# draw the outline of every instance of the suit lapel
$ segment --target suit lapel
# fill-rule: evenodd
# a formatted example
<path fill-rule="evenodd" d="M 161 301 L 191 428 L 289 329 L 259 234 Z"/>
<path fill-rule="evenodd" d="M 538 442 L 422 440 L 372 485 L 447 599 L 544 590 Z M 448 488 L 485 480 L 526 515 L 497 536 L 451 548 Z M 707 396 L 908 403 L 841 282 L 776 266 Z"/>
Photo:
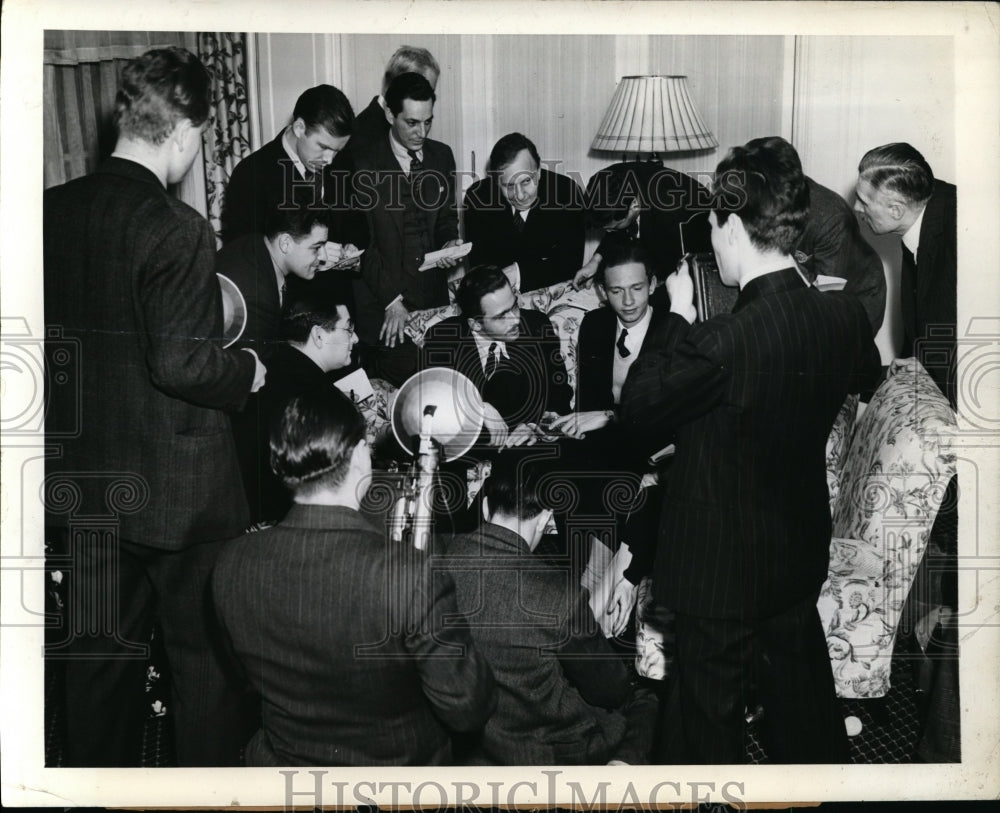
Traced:
<path fill-rule="evenodd" d="M 398 196 L 398 190 L 394 188 L 394 184 L 405 182 L 402 171 L 389 143 L 390 134 L 387 130 L 383 138 L 379 141 L 376 156 L 376 167 L 379 177 L 376 185 L 377 193 L 383 196 L 383 200 L 393 202 Z M 382 207 L 398 231 L 400 242 L 404 236 L 404 225 L 402 208 L 396 205 Z"/>
<path fill-rule="evenodd" d="M 916 289 L 917 309 L 919 310 L 926 298 L 933 274 L 932 269 L 936 266 L 941 244 L 942 220 L 939 210 L 940 206 L 940 200 L 935 187 L 935 192 L 930 199 L 925 209 L 920 231 L 916 263 Z"/>

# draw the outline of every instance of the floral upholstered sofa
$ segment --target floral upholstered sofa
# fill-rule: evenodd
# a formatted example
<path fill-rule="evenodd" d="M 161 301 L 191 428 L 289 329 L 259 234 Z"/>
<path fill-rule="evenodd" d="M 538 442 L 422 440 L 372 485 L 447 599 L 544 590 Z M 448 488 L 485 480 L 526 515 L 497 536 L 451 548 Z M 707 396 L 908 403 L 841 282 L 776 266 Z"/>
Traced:
<path fill-rule="evenodd" d="M 884 696 L 890 686 L 890 667 L 899 619 L 956 466 L 953 448 L 956 418 L 948 403 L 916 358 L 893 361 L 887 377 L 863 412 L 844 433 L 828 456 L 833 524 L 829 574 L 818 603 L 827 638 L 837 691 L 840 697 L 871 698 Z"/>

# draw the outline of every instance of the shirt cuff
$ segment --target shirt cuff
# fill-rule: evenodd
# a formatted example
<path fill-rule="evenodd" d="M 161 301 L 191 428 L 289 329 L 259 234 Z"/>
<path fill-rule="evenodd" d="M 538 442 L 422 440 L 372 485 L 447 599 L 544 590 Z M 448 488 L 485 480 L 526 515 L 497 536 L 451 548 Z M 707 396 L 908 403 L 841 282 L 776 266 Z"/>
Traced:
<path fill-rule="evenodd" d="M 403 294 L 399 294 L 385 307 L 385 311 L 386 310 L 393 305 L 403 300 Z"/>

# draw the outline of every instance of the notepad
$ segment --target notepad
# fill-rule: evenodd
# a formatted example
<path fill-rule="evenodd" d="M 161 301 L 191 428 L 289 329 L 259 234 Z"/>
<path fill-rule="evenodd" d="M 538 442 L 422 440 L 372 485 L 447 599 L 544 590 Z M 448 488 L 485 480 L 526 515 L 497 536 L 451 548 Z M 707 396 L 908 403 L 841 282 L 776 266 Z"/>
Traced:
<path fill-rule="evenodd" d="M 458 259 L 466 256 L 471 251 L 472 245 L 471 241 L 455 246 L 445 248 L 425 254 L 424 260 L 418 271 L 424 271 L 436 266 L 437 262 L 444 258 Z"/>

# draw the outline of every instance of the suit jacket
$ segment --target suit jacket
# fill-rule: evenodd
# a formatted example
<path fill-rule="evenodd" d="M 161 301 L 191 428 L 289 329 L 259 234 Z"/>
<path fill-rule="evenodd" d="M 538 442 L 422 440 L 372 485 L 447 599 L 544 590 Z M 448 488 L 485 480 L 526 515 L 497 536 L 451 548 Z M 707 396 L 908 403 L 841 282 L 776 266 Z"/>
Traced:
<path fill-rule="evenodd" d="M 469 259 L 470 268 L 480 264 L 493 264 L 503 267 L 515 262 L 520 266 L 521 290 L 528 291 L 570 279 L 583 264 L 585 230 L 582 192 L 576 182 L 564 175 L 542 169 L 539 182 L 537 203 L 529 212 L 522 233 L 515 229 L 511 207 L 503 197 L 497 176 L 492 175 L 472 185 L 465 196 L 464 225 L 465 239 L 473 244 Z"/>
<path fill-rule="evenodd" d="M 614 311 L 607 305 L 587 312 L 580 324 L 577 346 L 577 391 L 576 406 L 579 411 L 617 409 L 612 392 L 615 343 L 618 330 L 618 320 Z M 653 307 L 649 327 L 639 352 L 644 351 L 650 344 L 650 338 L 664 319 L 668 306 Z"/>
<path fill-rule="evenodd" d="M 525 765 L 603 764 L 617 752 L 629 729 L 628 711 L 634 711 L 632 692 L 624 666 L 590 619 L 590 625 L 579 623 L 579 589 L 571 587 L 568 573 L 533 555 L 522 537 L 500 526 L 487 523 L 475 532 L 453 538 L 445 554 L 434 559 L 435 578 L 454 580 L 461 621 L 489 662 L 498 686 L 498 704 L 483 733 L 469 750 L 469 761 L 480 764 Z M 641 748 L 626 761 L 644 762 Z"/>
<path fill-rule="evenodd" d="M 255 364 L 249 353 L 222 347 L 222 301 L 214 266 L 214 237 L 208 223 L 197 212 L 169 195 L 152 172 L 136 163 L 114 157 L 93 174 L 46 191 L 44 199 L 44 283 L 46 324 L 61 331 L 62 340 L 49 337 L 50 370 L 66 366 L 58 357 L 71 344 L 77 386 L 48 388 L 47 431 L 68 433 L 59 440 L 62 453 L 47 459 L 48 477 L 70 478 L 78 491 L 75 507 L 49 499 L 49 521 L 66 525 L 68 510 L 81 514 L 118 513 L 121 538 L 168 551 L 234 535 L 247 525 L 247 507 L 239 482 L 236 455 L 226 411 L 242 407 L 252 385 Z"/>
<path fill-rule="evenodd" d="M 545 313 L 524 309 L 520 311 L 521 327 L 519 339 L 506 343 L 510 361 L 503 360 L 493 377 L 487 381 L 477 348 L 466 318 L 461 316 L 450 317 L 428 328 L 420 354 L 420 369 L 431 367 L 450 367 L 468 377 L 486 401 L 496 407 L 511 429 L 521 423 L 537 421 L 545 411 L 567 414 L 572 393 L 561 351 L 559 337 Z"/>
<path fill-rule="evenodd" d="M 677 612 L 711 618 L 761 618 L 786 609 L 820 588 L 827 575 L 831 524 L 825 466 L 825 447 L 832 424 L 845 396 L 877 380 L 881 367 L 864 310 L 854 296 L 840 292 L 824 293 L 805 285 L 795 268 L 756 277 L 742 289 L 733 311 L 690 327 L 680 315 L 668 314 L 653 351 L 639 357 L 630 370 L 622 395 L 622 418 L 633 430 L 676 429 L 676 452 L 667 478 L 654 576 L 656 599 Z"/>
<path fill-rule="evenodd" d="M 281 318 L 281 305 L 275 266 L 261 234 L 246 234 L 224 245 L 216 254 L 216 271 L 230 279 L 238 287 L 244 298 L 247 309 L 247 322 L 239 341 L 238 346 L 253 348 L 263 358 L 273 351 L 278 341 Z"/>
<path fill-rule="evenodd" d="M 901 299 L 904 340 L 903 357 L 917 355 L 954 408 L 956 399 L 955 366 L 955 331 L 957 320 L 957 241 L 956 218 L 957 203 L 956 186 L 936 179 L 933 193 L 926 206 L 921 226 L 915 269 L 905 247 L 901 284 Z M 935 356 L 948 358 L 946 363 L 935 363 Z"/>
<path fill-rule="evenodd" d="M 343 507 L 295 504 L 281 524 L 236 540 L 221 554 L 212 581 L 218 617 L 229 635 L 235 653 L 262 702 L 261 728 L 247 746 L 246 757 L 249 765 L 412 765 L 447 764 L 451 757 L 449 731 L 472 731 L 482 726 L 493 708 L 495 688 L 488 665 L 465 630 L 438 624 L 438 619 L 457 615 L 454 588 L 450 580 L 431 579 L 429 557 L 411 547 L 388 542 L 359 512 Z"/>
<path fill-rule="evenodd" d="M 605 256 L 612 242 L 638 240 L 652 257 L 654 273 L 660 281 L 676 269 L 678 262 L 685 252 L 696 253 L 712 251 L 711 232 L 706 204 L 710 199 L 710 191 L 702 186 L 695 178 L 654 161 L 635 161 L 611 166 L 600 172 L 610 172 L 621 166 L 627 167 L 642 188 L 647 204 L 631 228 L 609 231 L 602 238 L 595 252 Z M 587 207 L 608 206 L 619 209 L 619 200 L 604 200 L 608 192 L 592 180 L 591 196 Z M 626 186 L 623 195 L 633 191 Z"/>
<path fill-rule="evenodd" d="M 363 342 L 376 343 L 385 307 L 401 294 L 405 305 L 412 311 L 447 304 L 446 274 L 440 268 L 419 272 L 413 258 L 404 258 L 404 216 L 400 198 L 401 184 L 408 182 L 394 155 L 387 135 L 352 154 L 354 207 L 366 215 L 371 242 L 361 262 L 361 277 L 355 280 L 354 289 L 359 332 Z M 451 149 L 443 143 L 426 139 L 423 148 L 423 170 L 413 196 L 422 203 L 425 224 L 430 245 L 436 249 L 459 236 L 455 195 L 455 162 Z"/>
<path fill-rule="evenodd" d="M 368 242 L 363 219 L 350 213 L 350 174 L 343 166 L 334 162 L 311 180 L 302 179 L 281 143 L 284 129 L 277 137 L 243 159 L 236 165 L 226 186 L 221 222 L 221 238 L 224 244 L 246 234 L 264 234 L 267 215 L 283 206 L 293 205 L 326 206 L 330 211 L 330 241 L 349 243 L 362 247 Z"/>
<path fill-rule="evenodd" d="M 240 466 L 252 522 L 273 521 L 284 517 L 292 503 L 291 496 L 270 467 L 270 435 L 272 424 L 280 415 L 289 400 L 295 396 L 328 392 L 333 385 L 327 375 L 307 355 L 283 341 L 273 348 L 268 358 L 268 371 L 264 387 L 250 398 L 246 408 L 233 417 L 233 430 L 239 454 Z"/>
<path fill-rule="evenodd" d="M 874 334 L 878 332 L 884 318 L 886 299 L 886 280 L 881 258 L 862 236 L 855 214 L 844 200 L 838 194 L 806 177 L 810 198 L 810 210 L 803 233 L 796 246 L 795 258 L 812 278 L 818 274 L 843 278 L 847 280 L 844 290 L 860 299 L 865 308 Z"/>

